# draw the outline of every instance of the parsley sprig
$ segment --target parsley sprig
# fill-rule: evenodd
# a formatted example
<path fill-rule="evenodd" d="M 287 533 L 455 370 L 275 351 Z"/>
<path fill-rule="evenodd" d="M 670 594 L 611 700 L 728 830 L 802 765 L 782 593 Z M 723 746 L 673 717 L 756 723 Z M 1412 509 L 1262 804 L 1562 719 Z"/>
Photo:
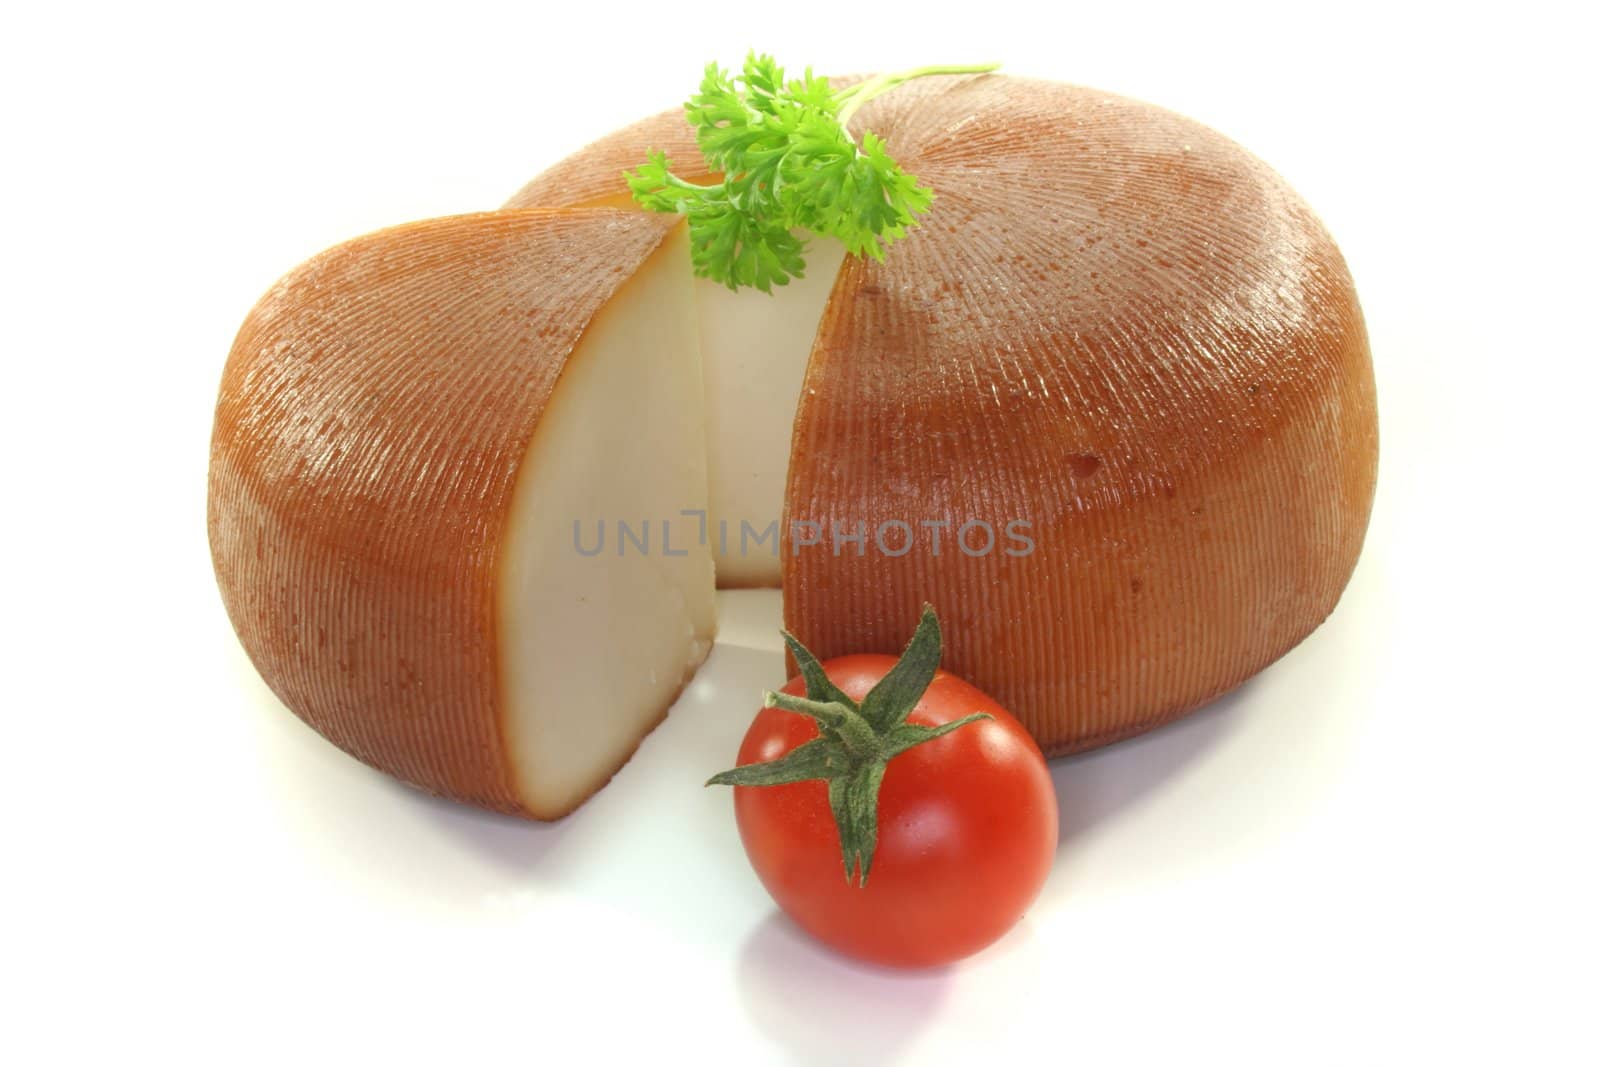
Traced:
<path fill-rule="evenodd" d="M 787 81 L 773 57 L 750 53 L 738 78 L 714 63 L 707 66 L 698 92 L 684 106 L 705 161 L 723 177 L 717 184 L 698 184 L 676 177 L 664 152 L 655 149 L 637 170 L 624 173 L 635 200 L 649 210 L 683 214 L 688 218 L 694 272 L 736 289 L 749 285 L 766 292 L 804 274 L 805 241 L 796 230 L 838 238 L 849 253 L 882 260 L 884 247 L 901 238 L 932 202 L 933 192 L 890 158 L 881 139 L 868 132 L 857 143 L 846 126 L 861 105 L 911 79 L 930 75 L 984 73 L 999 65 L 931 66 L 872 78 L 839 90 L 807 69 L 803 78 Z"/>

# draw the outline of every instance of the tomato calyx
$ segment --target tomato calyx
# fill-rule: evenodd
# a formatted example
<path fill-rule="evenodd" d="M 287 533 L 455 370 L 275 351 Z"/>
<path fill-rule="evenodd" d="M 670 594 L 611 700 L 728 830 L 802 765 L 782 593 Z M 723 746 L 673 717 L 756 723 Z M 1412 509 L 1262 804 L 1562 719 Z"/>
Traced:
<path fill-rule="evenodd" d="M 713 776 L 706 785 L 769 786 L 819 779 L 827 782 L 829 801 L 839 835 L 847 882 L 866 886 L 877 842 L 878 794 L 888 762 L 909 749 L 992 715 L 980 712 L 933 728 L 906 721 L 931 683 L 942 657 L 942 630 L 932 606 L 924 605 L 918 626 L 899 661 L 858 704 L 832 683 L 817 658 L 787 630 L 782 635 L 800 670 L 807 694 L 803 697 L 775 691 L 766 692 L 763 704 L 808 716 L 817 722 L 819 737 L 774 760 L 741 766 Z"/>

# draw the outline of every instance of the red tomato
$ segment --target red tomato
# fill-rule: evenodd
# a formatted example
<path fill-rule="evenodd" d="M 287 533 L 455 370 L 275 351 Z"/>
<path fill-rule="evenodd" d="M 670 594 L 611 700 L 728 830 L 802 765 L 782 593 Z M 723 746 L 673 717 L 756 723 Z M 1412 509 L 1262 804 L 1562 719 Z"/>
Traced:
<path fill-rule="evenodd" d="M 757 875 L 780 907 L 805 929 L 840 952 L 879 964 L 913 968 L 946 964 L 981 950 L 1014 926 L 1037 896 L 1050 869 L 1057 843 L 1058 817 L 1054 788 L 1040 749 L 1019 722 L 985 693 L 941 669 L 909 715 L 908 722 L 935 727 L 978 711 L 992 715 L 912 748 L 889 761 L 880 792 L 876 851 L 867 885 L 848 883 L 825 781 L 811 780 L 776 786 L 735 786 L 736 824 Z M 740 748 L 738 765 L 775 760 L 818 736 L 816 721 L 802 714 L 767 707 L 756 716 Z M 849 697 L 859 702 L 897 662 L 888 655 L 851 655 L 823 663 L 827 676 Z M 783 691 L 804 696 L 803 680 L 794 678 Z"/>

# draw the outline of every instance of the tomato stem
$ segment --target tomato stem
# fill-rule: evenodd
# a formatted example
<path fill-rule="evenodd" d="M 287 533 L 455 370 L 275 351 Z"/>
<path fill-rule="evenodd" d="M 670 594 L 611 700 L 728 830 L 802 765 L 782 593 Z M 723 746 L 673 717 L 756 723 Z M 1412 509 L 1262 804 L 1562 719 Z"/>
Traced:
<path fill-rule="evenodd" d="M 866 887 L 876 846 L 879 790 L 889 761 L 912 748 L 992 715 L 981 712 L 932 728 L 906 721 L 935 677 L 942 655 L 942 630 L 932 606 L 924 605 L 918 626 L 901 658 L 858 705 L 829 679 L 816 657 L 787 630 L 782 635 L 799 667 L 807 691 L 804 697 L 776 691 L 765 693 L 764 706 L 808 716 L 817 722 L 819 737 L 775 760 L 744 765 L 714 776 L 705 784 L 759 787 L 821 779 L 828 783 L 829 801 L 840 838 L 846 881 Z"/>

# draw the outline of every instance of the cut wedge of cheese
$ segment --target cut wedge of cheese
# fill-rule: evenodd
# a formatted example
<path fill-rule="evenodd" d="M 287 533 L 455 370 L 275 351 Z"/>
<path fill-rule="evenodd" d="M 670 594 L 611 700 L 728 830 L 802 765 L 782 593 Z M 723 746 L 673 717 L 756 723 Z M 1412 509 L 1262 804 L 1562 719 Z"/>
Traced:
<path fill-rule="evenodd" d="M 724 588 L 780 586 L 786 488 L 795 414 L 821 316 L 846 255 L 838 241 L 810 236 L 804 275 L 766 294 L 748 289 L 736 292 L 708 279 L 695 279 L 707 411 L 709 506 L 706 527 L 716 563 L 717 585 Z M 641 161 L 640 145 L 663 148 L 674 161 L 675 172 L 690 182 L 711 180 L 701 155 L 679 111 L 628 126 L 555 166 L 520 191 L 507 207 L 608 207 L 638 210 L 618 176 Z"/>
<path fill-rule="evenodd" d="M 232 621 L 266 682 L 308 723 L 358 758 L 425 789 L 502 811 L 546 819 L 565 814 L 606 781 L 660 718 L 708 652 L 715 626 L 712 560 L 687 509 L 706 507 L 704 411 L 687 251 L 677 220 L 611 211 L 528 212 L 442 219 L 395 228 L 340 246 L 296 270 L 267 295 L 242 328 L 225 370 L 212 447 L 209 523 L 216 572 Z"/>
<path fill-rule="evenodd" d="M 866 105 L 854 119 L 938 196 L 922 224 L 879 263 L 843 258 L 837 245 L 813 240 L 805 278 L 768 295 L 693 281 L 678 221 L 628 210 L 621 171 L 663 148 L 691 181 L 706 175 L 679 111 L 621 130 L 536 178 L 501 212 L 414 224 L 359 239 L 312 260 L 275 287 L 245 323 L 224 373 L 211 458 L 210 533 L 220 588 L 242 641 L 269 684 L 301 717 L 354 755 L 426 790 L 543 819 L 566 813 L 615 772 L 705 656 L 713 630 L 713 585 L 783 584 L 785 624 L 820 656 L 901 650 L 926 600 L 944 620 L 945 665 L 1009 707 L 1050 755 L 1094 747 L 1165 723 L 1236 685 L 1304 639 L 1334 607 L 1360 553 L 1376 480 L 1377 426 L 1371 359 L 1353 284 L 1337 248 L 1308 208 L 1270 169 L 1219 134 L 1159 108 L 1067 85 L 991 76 L 920 79 Z"/>

